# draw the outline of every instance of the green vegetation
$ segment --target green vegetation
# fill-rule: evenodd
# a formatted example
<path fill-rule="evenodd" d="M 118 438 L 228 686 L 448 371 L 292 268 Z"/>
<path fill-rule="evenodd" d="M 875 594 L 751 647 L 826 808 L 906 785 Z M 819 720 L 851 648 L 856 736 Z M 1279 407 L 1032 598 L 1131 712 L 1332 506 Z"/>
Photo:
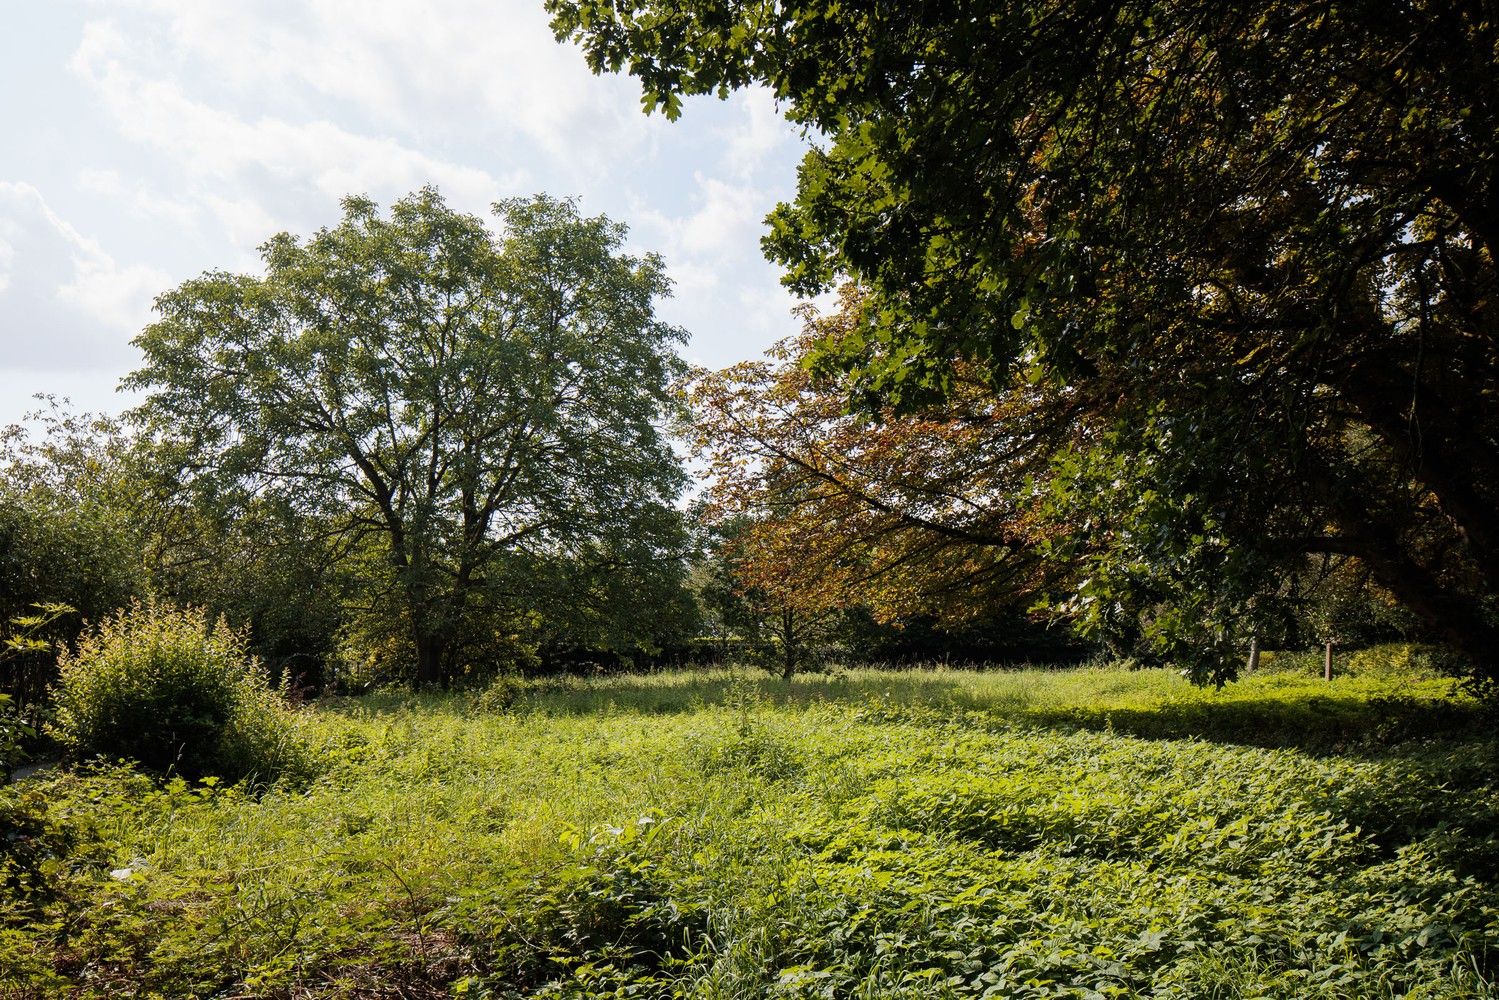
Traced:
<path fill-rule="evenodd" d="M 232 631 L 223 619 L 211 623 L 200 609 L 176 609 L 151 604 L 120 611 L 84 634 L 75 648 L 60 655 L 55 734 L 76 758 L 126 758 L 158 774 L 275 780 L 304 770 L 308 764 L 291 714 L 268 684 L 262 665 L 247 656 L 244 639 Z"/>
<path fill-rule="evenodd" d="M 323 773 L 305 790 L 152 781 L 120 767 L 57 773 L 4 791 L 7 809 L 29 802 L 31 827 L 8 855 L 0 943 L 0 996 L 233 996 L 1054 997 L 1165 996 L 1468 997 L 1490 995 L 1499 936 L 1499 774 L 1479 706 L 1439 677 L 1396 667 L 1384 655 L 1327 684 L 1289 658 L 1269 658 L 1263 673 L 1223 690 L 1197 688 L 1167 670 L 852 671 L 782 680 L 730 670 L 511 683 L 496 691 L 442 696 L 393 693 L 326 703 L 302 713 Z"/>
<path fill-rule="evenodd" d="M 797 358 L 837 395 L 872 418 L 863 442 L 887 456 L 893 422 L 901 464 L 846 451 L 844 425 L 802 420 L 815 406 L 733 406 L 732 413 L 774 413 L 787 430 L 731 426 L 731 437 L 807 441 L 766 465 L 782 506 L 812 507 L 796 523 L 834 520 L 850 496 L 871 512 L 844 528 L 844 548 L 888 550 L 892 514 L 926 536 L 893 544 L 925 554 L 912 571 L 939 586 L 953 574 L 932 549 L 968 543 L 958 568 L 997 562 L 978 582 L 1027 583 L 1038 557 L 1052 575 L 1036 590 L 1091 635 L 1134 644 L 1215 680 L 1232 676 L 1252 635 L 1284 637 L 1309 593 L 1346 559 L 1337 589 L 1377 588 L 1436 637 L 1466 653 L 1479 683 L 1499 683 L 1499 330 L 1492 292 L 1499 280 L 1499 76 L 1493 72 L 1499 23 L 1487 4 L 1281 1 L 1232 6 L 1211 0 L 973 0 L 963 3 L 840 3 L 818 0 L 544 0 L 557 38 L 573 40 L 595 72 L 626 72 L 640 81 L 644 107 L 676 118 L 686 97 L 764 85 L 787 118 L 820 138 L 804 154 L 795 197 L 772 212 L 761 244 L 793 290 L 808 295 L 856 282 L 861 306 Z M 932 417 L 952 428 L 925 431 L 940 459 L 904 444 L 900 416 Z M 783 472 L 800 467 L 809 487 L 786 494 Z M 732 379 L 759 392 L 765 379 Z"/>
<path fill-rule="evenodd" d="M 74 609 L 64 604 L 35 604 L 29 614 L 12 617 L 8 622 L 7 634 L 0 634 L 0 668 L 11 667 L 17 659 L 29 656 L 46 656 L 54 652 L 54 644 L 40 635 L 59 620 L 72 614 Z M 11 694 L 0 689 L 0 783 L 9 782 L 16 766 L 25 758 L 25 746 L 38 735 L 30 720 L 21 714 Z"/>
<path fill-rule="evenodd" d="M 621 636 L 618 617 L 641 621 L 672 602 L 651 599 L 675 584 L 682 523 L 674 505 L 686 476 L 657 427 L 670 405 L 669 384 L 681 363 L 671 349 L 686 336 L 653 313 L 671 286 L 659 257 L 625 254 L 626 228 L 603 217 L 584 218 L 574 203 L 540 196 L 496 203 L 496 226 L 452 209 L 429 187 L 396 202 L 385 217 L 367 197 L 346 198 L 342 222 L 304 239 L 281 233 L 262 246 L 265 277 L 208 273 L 159 297 L 159 318 L 135 340 L 146 362 L 123 383 L 148 394 L 132 417 L 157 446 L 156 466 L 168 481 L 189 486 L 196 505 L 221 521 L 268 512 L 294 527 L 302 557 L 341 577 L 346 659 L 375 663 L 422 686 L 513 667 L 517 633 L 570 631 L 570 639 L 630 647 L 640 630 Z M 609 589 L 622 576 L 634 586 Z"/>
<path fill-rule="evenodd" d="M 120 420 L 46 412 L 0 438 L 0 998 L 481 997 L 1478 997 L 1499 980 L 1499 270 L 1499 21 L 1482 5 L 1168 2 L 911 4 L 692 0 L 542 0 L 558 37 L 577 41 L 594 70 L 634 73 L 649 109 L 677 117 L 683 96 L 768 84 L 788 118 L 820 136 L 763 243 L 794 291 L 842 295 L 764 359 L 694 374 L 678 354 L 688 335 L 657 314 L 672 285 L 659 256 L 631 251 L 625 226 L 548 195 L 498 200 L 490 221 L 452 209 L 428 186 L 388 206 L 354 194 L 336 225 L 263 243 L 260 274 L 206 273 L 160 295 L 125 387 L 143 396 Z M 1110 660 L 1072 671 L 815 670 L 829 663 L 952 657 Z M 612 675 L 601 670 L 713 659 L 772 667 Z M 13 784 L 45 734 L 67 757 Z M 708 482 L 685 511 L 687 442 Z M 1330 679 L 1308 648 L 1346 646 Z"/>

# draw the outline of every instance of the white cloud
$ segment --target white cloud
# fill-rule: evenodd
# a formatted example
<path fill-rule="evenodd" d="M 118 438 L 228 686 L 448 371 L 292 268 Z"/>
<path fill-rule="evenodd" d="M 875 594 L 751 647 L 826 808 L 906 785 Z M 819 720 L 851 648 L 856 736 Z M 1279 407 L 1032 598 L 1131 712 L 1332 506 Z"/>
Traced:
<path fill-rule="evenodd" d="M 771 199 L 766 193 L 749 184 L 733 183 L 699 173 L 694 176 L 696 189 L 692 197 L 694 206 L 687 214 L 671 215 L 639 200 L 633 207 L 632 215 L 636 228 L 646 233 L 669 258 L 687 260 L 728 253 L 737 254 L 756 251 L 762 219 L 770 207 Z"/>
<path fill-rule="evenodd" d="M 171 156 L 206 197 L 222 199 L 224 186 L 258 193 L 260 202 L 280 202 L 284 210 L 275 215 L 296 215 L 294 206 L 311 193 L 321 205 L 354 191 L 389 196 L 435 182 L 463 205 L 481 206 L 514 181 L 504 182 L 483 170 L 436 158 L 405 146 L 392 137 L 360 135 L 324 119 L 296 123 L 265 114 L 249 120 L 189 97 L 175 80 L 149 79 L 132 66 L 132 45 L 113 21 L 89 23 L 71 67 L 91 84 L 125 136 Z"/>
<path fill-rule="evenodd" d="M 437 184 L 455 208 L 483 214 L 496 198 L 542 190 L 581 197 L 585 212 L 607 212 L 632 226 L 632 247 L 662 251 L 677 288 L 662 314 L 694 333 L 693 353 L 723 364 L 751 354 L 794 329 L 789 297 L 758 252 L 764 214 L 789 193 L 802 143 L 764 90 L 738 92 L 726 102 L 695 98 L 678 124 L 640 114 L 638 82 L 625 76 L 592 76 L 575 45 L 554 43 L 540 0 L 447 0 L 426 6 L 401 0 L 259 0 L 78 0 L 35 6 L 36 41 L 0 38 L 0 59 L 25 47 L 38 65 L 27 102 L 4 109 L 13 119 L 0 155 L 0 177 L 30 179 L 86 236 L 52 211 L 34 188 L 15 183 L 0 191 L 0 374 L 9 388 L 41 371 L 129 369 L 137 359 L 127 340 L 147 319 L 150 296 L 204 268 L 258 271 L 257 246 L 280 229 L 302 234 L 337 220 L 337 198 L 358 191 L 386 203 L 426 183 Z"/>
<path fill-rule="evenodd" d="M 694 332 L 712 331 L 713 336 L 695 338 L 692 348 L 694 363 L 722 366 L 754 355 L 798 328 L 792 312 L 798 300 L 778 284 L 776 269 L 761 257 L 758 244 L 764 214 L 773 206 L 773 194 L 749 184 L 735 183 L 698 173 L 690 211 L 672 216 L 638 203 L 630 214 L 637 224 L 636 239 L 662 250 L 675 283 L 675 295 L 662 311 L 672 321 Z"/>
<path fill-rule="evenodd" d="M 166 197 L 147 189 L 144 185 L 127 182 L 117 170 L 100 168 L 84 168 L 77 172 L 77 190 L 105 198 L 124 208 L 132 218 L 158 224 L 168 225 L 178 230 L 196 230 L 199 225 L 199 212 L 191 201 Z"/>
<path fill-rule="evenodd" d="M 215 106 L 229 108 L 248 103 L 277 109 L 278 117 L 300 121 L 322 110 L 337 109 L 339 120 L 358 120 L 365 129 L 382 129 L 425 145 L 423 140 L 450 141 L 455 134 L 473 136 L 493 146 L 522 142 L 539 148 L 579 176 L 611 168 L 620 156 L 637 156 L 669 127 L 663 120 L 640 115 L 637 84 L 624 78 L 590 76 L 576 48 L 552 42 L 544 8 L 535 0 L 449 0 L 436 9 L 405 0 L 307 0 L 301 4 L 256 0 L 228 5 L 189 0 L 139 0 L 129 5 L 152 19 L 154 42 L 132 33 L 129 47 L 112 46 L 104 35 L 108 21 L 94 21 L 79 55 L 84 65 L 96 65 L 102 48 L 116 67 L 128 62 L 139 74 L 195 81 L 194 93 L 213 92 Z"/>
<path fill-rule="evenodd" d="M 10 271 L 14 267 L 15 257 L 15 248 L 3 239 L 0 239 L 0 296 L 2 296 L 11 283 Z M 4 220 L 0 220 L 1 225 Z"/>
<path fill-rule="evenodd" d="M 240 248 L 239 261 L 234 266 L 237 271 L 258 270 L 260 265 L 258 256 L 250 253 L 250 248 L 257 247 L 270 236 L 282 228 L 265 207 L 250 197 L 226 197 L 211 193 L 201 195 L 201 202 L 217 222 L 221 231 L 234 247 Z"/>
<path fill-rule="evenodd" d="M 0 265 L 6 269 L 4 287 L 0 291 L 0 342 L 7 367 L 77 371 L 102 368 L 118 370 L 135 359 L 129 341 L 149 318 L 151 300 L 168 285 L 170 279 L 162 270 L 142 264 L 120 265 L 94 241 L 57 215 L 33 185 L 0 181 Z"/>
<path fill-rule="evenodd" d="M 156 295 L 165 289 L 169 279 L 166 273 L 146 265 L 135 264 L 122 267 L 97 249 L 97 244 L 89 243 L 78 248 L 82 251 L 74 257 L 74 280 L 58 287 L 56 295 L 61 302 L 74 307 L 102 326 L 125 330 L 134 333 L 149 316 L 149 305 Z"/>
<path fill-rule="evenodd" d="M 764 166 L 775 153 L 789 146 L 801 148 L 798 129 L 783 118 L 771 92 L 763 87 L 737 93 L 732 100 L 739 115 L 734 123 L 719 130 L 725 149 L 722 160 L 725 170 L 740 178 L 748 177 Z"/>
<path fill-rule="evenodd" d="M 680 222 L 679 237 L 682 246 L 690 253 L 720 252 L 755 246 L 767 199 L 763 193 L 747 185 L 735 185 L 720 180 L 699 175 L 698 179 L 703 198 L 701 208 Z"/>

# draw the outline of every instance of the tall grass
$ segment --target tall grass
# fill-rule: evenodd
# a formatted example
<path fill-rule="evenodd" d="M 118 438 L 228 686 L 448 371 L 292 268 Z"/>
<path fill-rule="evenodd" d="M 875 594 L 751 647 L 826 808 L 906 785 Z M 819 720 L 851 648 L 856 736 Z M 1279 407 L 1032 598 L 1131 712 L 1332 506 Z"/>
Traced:
<path fill-rule="evenodd" d="M 75 843 L 43 887 L 0 899 L 0 996 L 486 996 L 917 997 L 940 996 L 1486 996 L 1499 935 L 1496 746 L 1437 679 L 1353 677 L 1332 681 L 1268 675 L 1222 691 L 1197 690 L 1166 671 L 975 672 L 932 669 L 778 679 L 735 669 L 531 684 L 501 713 L 483 696 L 382 695 L 322 706 L 303 722 L 320 746 L 324 774 L 305 791 L 272 790 L 254 798 L 235 788 L 155 782 L 121 768 L 57 775 L 39 788 Z M 1415 734 L 1394 728 L 1350 736 L 1349 718 L 1371 725 L 1392 707 L 1415 705 L 1442 725 Z M 1270 719 L 1265 748 L 1239 727 Z"/>
<path fill-rule="evenodd" d="M 1378 746 L 1417 735 L 1482 735 L 1491 725 L 1483 706 L 1460 691 L 1454 680 L 1431 673 L 1346 672 L 1324 682 L 1319 671 L 1267 670 L 1221 689 L 1197 687 L 1167 668 L 1131 670 L 1108 666 L 1060 670 L 1031 667 L 981 671 L 940 666 L 805 673 L 788 682 L 749 667 L 545 680 L 528 685 L 518 697 L 524 711 L 553 715 L 595 715 L 612 712 L 651 714 L 683 713 L 725 704 L 749 692 L 759 704 L 800 709 L 823 704 L 883 704 L 895 708 L 977 713 L 999 723 L 1085 729 L 1109 729 L 1148 737 L 1192 738 L 1319 750 Z M 411 703 L 405 696 L 365 703 L 367 707 Z"/>

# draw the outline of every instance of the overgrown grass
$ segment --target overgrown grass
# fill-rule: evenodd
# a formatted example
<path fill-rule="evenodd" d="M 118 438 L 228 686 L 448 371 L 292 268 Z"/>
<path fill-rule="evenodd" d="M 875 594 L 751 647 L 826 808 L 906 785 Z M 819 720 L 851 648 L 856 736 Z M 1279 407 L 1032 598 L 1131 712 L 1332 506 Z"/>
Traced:
<path fill-rule="evenodd" d="M 925 669 L 807 677 L 788 685 L 755 673 L 664 674 L 530 685 L 501 713 L 494 697 L 385 695 L 321 706 L 306 726 L 321 740 L 325 774 L 304 791 L 165 785 L 118 768 L 57 775 L 20 793 L 47 800 L 57 860 L 37 883 L 14 888 L 0 909 L 0 996 L 240 996 L 1055 997 L 1162 996 L 1467 997 L 1491 995 L 1499 937 L 1499 798 L 1493 742 L 1478 711 L 1437 678 L 1359 676 L 1332 681 L 1272 673 L 1218 692 L 1196 690 L 1166 671 L 973 672 Z"/>
<path fill-rule="evenodd" d="M 879 702 L 902 707 L 975 713 L 1011 724 L 1083 729 L 1106 729 L 1151 738 L 1192 738 L 1319 751 L 1360 751 L 1420 735 L 1481 736 L 1493 723 L 1481 705 L 1460 693 L 1454 680 L 1431 673 L 1372 671 L 1323 681 L 1318 660 L 1316 675 L 1307 670 L 1267 670 L 1221 689 L 1196 687 L 1171 670 L 1100 667 L 1059 670 L 1031 668 L 985 671 L 932 667 L 897 670 L 869 669 L 801 674 L 788 684 L 766 674 L 729 669 L 543 681 L 522 690 L 517 702 L 527 710 L 551 714 L 594 715 L 611 710 L 650 714 L 691 712 L 728 702 L 746 687 L 765 705 L 801 709 L 822 704 Z"/>

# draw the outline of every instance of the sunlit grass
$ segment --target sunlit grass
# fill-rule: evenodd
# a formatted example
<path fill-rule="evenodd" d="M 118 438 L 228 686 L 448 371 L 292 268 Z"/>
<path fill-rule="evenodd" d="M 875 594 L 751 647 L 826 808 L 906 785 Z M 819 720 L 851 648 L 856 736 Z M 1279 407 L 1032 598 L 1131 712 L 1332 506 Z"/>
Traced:
<path fill-rule="evenodd" d="M 89 831 L 53 902 L 34 911 L 10 902 L 0 934 L 0 996 L 450 996 L 616 996 L 969 996 L 1002 981 L 1005 996 L 1099 995 L 1248 996 L 1476 996 L 1499 940 L 1491 832 L 1499 810 L 1492 768 L 1495 747 L 1469 703 L 1448 698 L 1450 682 L 1428 677 L 1264 675 L 1221 690 L 1196 688 L 1166 670 L 856 670 L 782 680 L 748 668 L 531 682 L 502 713 L 487 694 L 387 694 L 323 703 L 300 719 L 326 765 L 311 787 L 245 791 L 153 783 L 122 769 L 56 776 L 40 787 L 58 815 Z"/>
<path fill-rule="evenodd" d="M 524 709 L 542 714 L 681 713 L 749 696 L 767 705 L 802 708 L 817 705 L 883 703 L 910 708 L 974 712 L 1018 724 L 1114 729 L 1146 736 L 1216 739 L 1270 746 L 1341 747 L 1360 742 L 1385 742 L 1406 733 L 1481 731 L 1486 724 L 1479 706 L 1446 677 L 1387 673 L 1336 676 L 1330 683 L 1318 675 L 1267 671 L 1220 688 L 1196 686 L 1173 670 L 1100 667 L 1063 670 L 1032 668 L 980 671 L 937 666 L 895 670 L 866 668 L 802 674 L 789 681 L 750 667 L 559 679 L 533 683 L 518 695 Z M 365 704 L 400 704 L 407 695 Z"/>

